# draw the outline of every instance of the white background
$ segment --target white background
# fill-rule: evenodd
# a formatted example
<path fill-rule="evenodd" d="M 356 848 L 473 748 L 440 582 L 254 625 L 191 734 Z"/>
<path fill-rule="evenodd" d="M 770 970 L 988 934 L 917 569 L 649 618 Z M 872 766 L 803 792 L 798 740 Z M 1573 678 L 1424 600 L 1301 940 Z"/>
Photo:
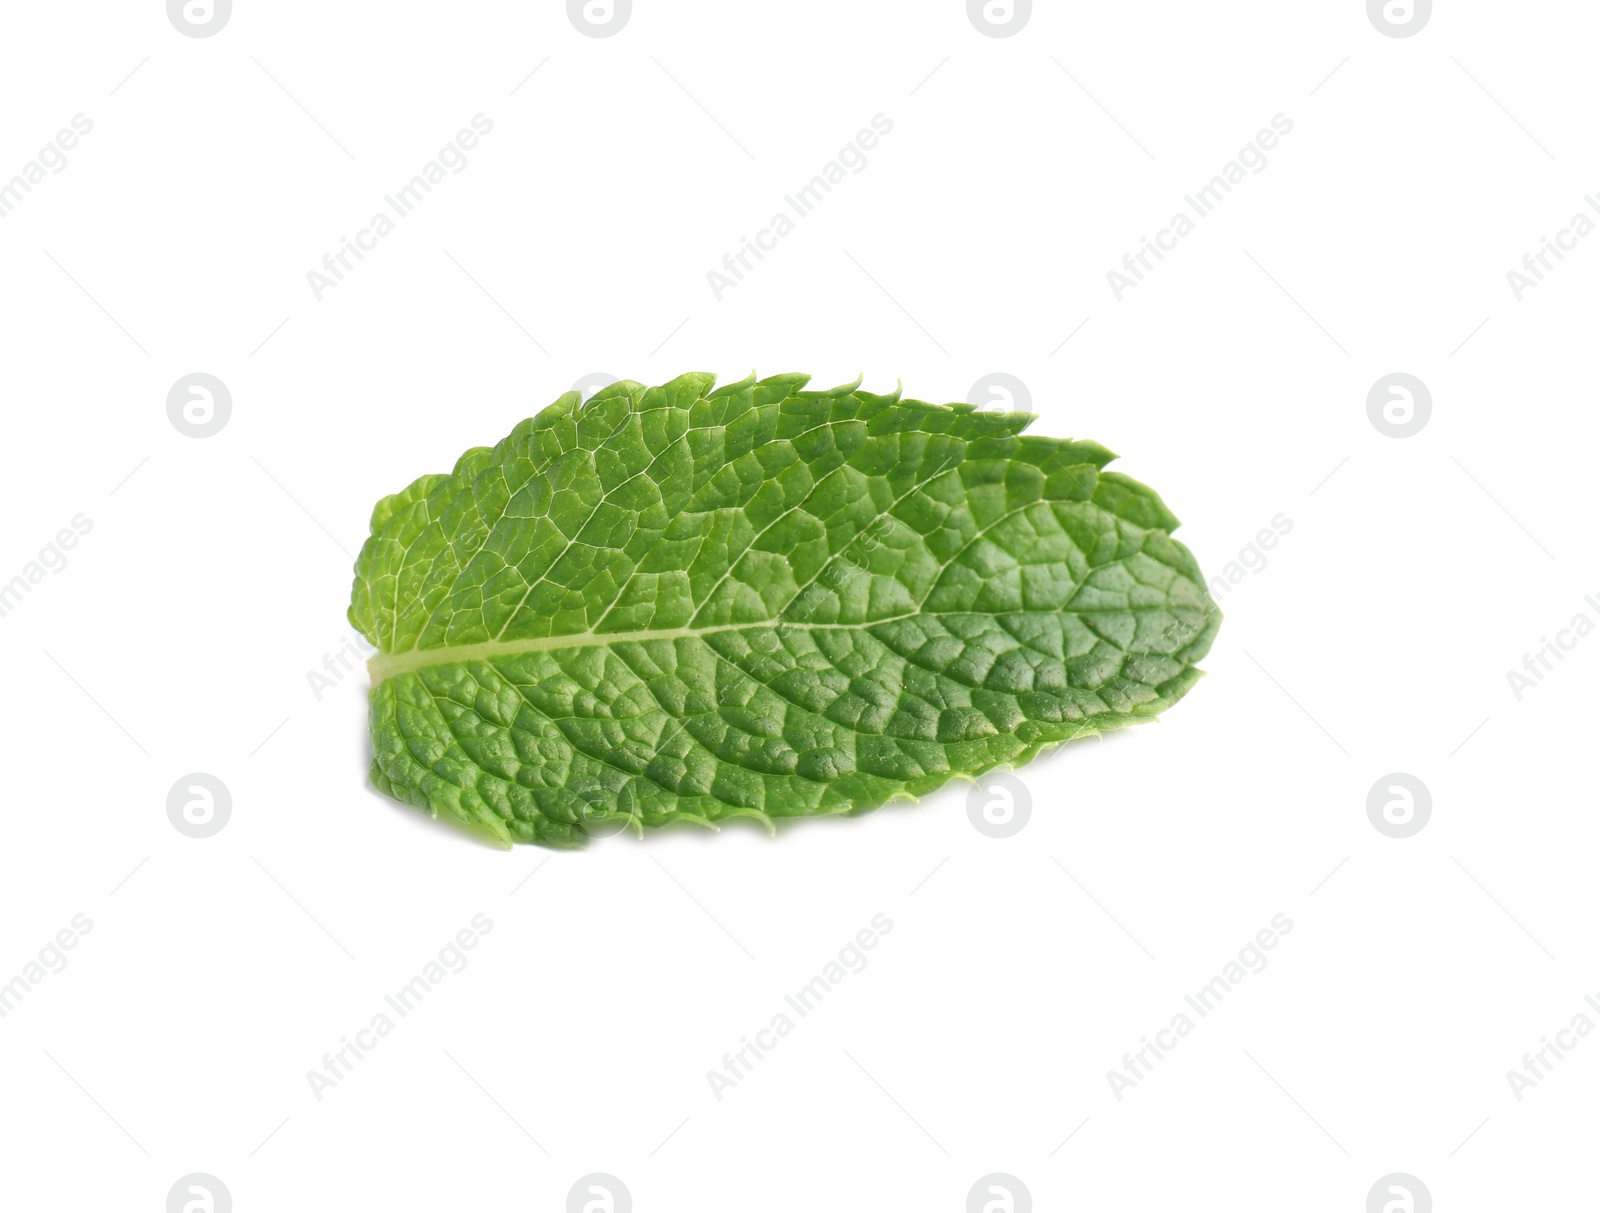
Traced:
<path fill-rule="evenodd" d="M 640 1 L 616 37 L 581 37 L 557 2 L 440 5 L 241 0 L 215 37 L 181 37 L 157 1 L 9 5 L 0 37 L 0 180 L 18 171 L 78 112 L 95 128 L 0 224 L 5 422 L 0 580 L 10 580 L 80 512 L 94 529 L 0 624 L 8 829 L 0 863 L 0 982 L 15 976 L 80 912 L 94 928 L 0 1024 L 0 1205 L 159 1211 L 180 1174 L 219 1176 L 239 1209 L 560 1209 L 580 1174 L 610 1172 L 648 1209 L 961 1209 L 979 1175 L 1009 1172 L 1043 1209 L 1361 1210 L 1378 1176 L 1412 1173 L 1442 1211 L 1575 1208 L 1592 1199 L 1596 1037 L 1517 1101 L 1505 1076 L 1600 993 L 1594 942 L 1594 686 L 1600 639 L 1585 639 L 1519 703 L 1505 677 L 1600 591 L 1592 544 L 1596 239 L 1586 240 L 1518 303 L 1505 277 L 1600 189 L 1593 125 L 1594 6 L 1443 2 L 1416 37 L 1381 36 L 1361 3 L 1042 4 L 1014 37 L 980 36 L 958 0 Z M 1206 680 L 1159 724 L 1068 748 L 1024 771 L 1033 816 L 1005 841 L 975 830 L 961 788 L 855 820 L 606 840 L 578 853 L 489 850 L 366 788 L 365 672 L 315 699 L 306 676 L 345 641 L 351 565 L 374 501 L 505 432 L 592 371 L 656 383 L 691 368 L 739 379 L 752 367 L 952 401 L 997 369 L 1028 384 L 1041 433 L 1097 438 L 1166 498 L 1209 576 L 1283 513 L 1294 529 L 1228 593 Z M 305 277 L 479 112 L 494 133 L 320 303 Z M 895 926 L 856 973 L 719 1102 L 705 1078 L 879 912 Z M 1279 912 L 1295 925 L 1256 973 L 1119 1102 L 1105 1078 Z M 305 1078 L 479 912 L 495 928 L 436 992 L 319 1102 Z M 879 112 L 894 133 L 721 302 L 707 275 Z M 1105 277 L 1280 112 L 1295 130 L 1120 304 Z M 221 377 L 234 400 L 226 429 L 197 441 L 168 423 L 167 389 L 192 370 Z M 1421 377 L 1434 399 L 1427 428 L 1398 441 L 1368 422 L 1367 389 L 1392 370 Z M 232 819 L 210 840 L 185 838 L 166 818 L 168 788 L 198 770 L 232 790 Z M 1367 790 L 1395 770 L 1427 784 L 1434 813 L 1419 835 L 1394 841 L 1367 820 Z"/>

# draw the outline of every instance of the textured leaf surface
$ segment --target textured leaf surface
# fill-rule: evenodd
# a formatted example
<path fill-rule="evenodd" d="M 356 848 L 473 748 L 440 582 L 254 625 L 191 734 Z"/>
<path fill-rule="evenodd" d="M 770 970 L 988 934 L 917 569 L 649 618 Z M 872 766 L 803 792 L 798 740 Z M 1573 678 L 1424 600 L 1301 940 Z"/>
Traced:
<path fill-rule="evenodd" d="M 691 373 L 658 388 L 620 381 L 584 402 L 569 392 L 494 447 L 468 450 L 450 474 L 425 476 L 377 505 L 358 564 L 349 619 L 380 650 L 371 663 L 372 781 L 388 794 L 509 842 L 578 847 L 596 828 L 847 813 L 921 795 L 953 779 L 1026 762 L 1057 743 L 1148 719 L 1182 697 L 1221 620 L 1191 554 L 1169 536 L 1179 523 L 1149 488 L 1103 468 L 1114 457 L 1100 444 L 1021 434 L 1032 418 L 867 394 L 855 386 L 808 392 L 800 374 L 748 380 L 713 391 L 713 376 Z"/>

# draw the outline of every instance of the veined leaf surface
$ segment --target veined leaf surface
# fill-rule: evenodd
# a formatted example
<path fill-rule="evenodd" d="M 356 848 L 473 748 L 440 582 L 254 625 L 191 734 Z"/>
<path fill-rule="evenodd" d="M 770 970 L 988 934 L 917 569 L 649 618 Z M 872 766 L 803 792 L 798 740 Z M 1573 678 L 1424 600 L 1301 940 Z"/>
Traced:
<path fill-rule="evenodd" d="M 372 781 L 387 794 L 508 842 L 577 847 L 596 829 L 856 813 L 1001 766 L 1017 767 L 1058 743 L 1149 719 L 1188 692 L 1221 619 L 1191 553 L 1169 536 L 1179 523 L 1151 489 L 1104 468 L 1115 456 L 1097 443 L 1022 434 L 1033 417 L 874 395 L 853 386 L 806 392 L 807 376 L 785 375 L 713 388 L 714 376 L 690 373 L 657 388 L 619 381 L 584 402 L 570 391 L 493 447 L 468 450 L 448 475 L 428 475 L 377 504 L 357 566 L 350 620 L 378 650 L 371 667 Z"/>

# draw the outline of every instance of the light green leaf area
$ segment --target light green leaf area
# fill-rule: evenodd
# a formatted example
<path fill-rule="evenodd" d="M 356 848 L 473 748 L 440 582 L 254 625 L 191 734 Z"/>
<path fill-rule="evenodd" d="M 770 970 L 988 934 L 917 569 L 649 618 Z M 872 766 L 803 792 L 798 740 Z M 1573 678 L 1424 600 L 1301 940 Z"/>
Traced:
<path fill-rule="evenodd" d="M 619 381 L 584 402 L 569 392 L 496 445 L 466 451 L 450 474 L 425 476 L 377 505 L 357 566 L 349 619 L 379 650 L 371 662 L 372 780 L 382 792 L 497 839 L 569 848 L 619 828 L 857 813 L 1002 766 L 1017 767 L 1059 743 L 1150 719 L 1188 692 L 1221 620 L 1191 553 L 1169 536 L 1179 523 L 1150 488 L 1104 468 L 1114 456 L 1097 443 L 1022 434 L 1033 417 L 874 395 L 853 386 L 807 392 L 802 374 L 750 379 L 713 390 L 714 376 L 690 373 L 657 388 Z"/>

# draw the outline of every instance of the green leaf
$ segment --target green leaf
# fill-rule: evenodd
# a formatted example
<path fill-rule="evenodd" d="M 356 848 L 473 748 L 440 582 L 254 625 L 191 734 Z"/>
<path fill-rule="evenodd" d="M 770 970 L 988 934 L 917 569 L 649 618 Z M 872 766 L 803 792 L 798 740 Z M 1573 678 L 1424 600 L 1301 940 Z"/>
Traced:
<path fill-rule="evenodd" d="M 372 781 L 385 793 L 501 841 L 577 847 L 595 830 L 668 825 L 860 812 L 1002 766 L 1017 767 L 1058 743 L 1149 719 L 1187 693 L 1221 620 L 1192 555 L 1169 535 L 1179 522 L 1150 488 L 1104 468 L 1115 456 L 1096 443 L 1021 434 L 1033 417 L 874 395 L 852 386 L 806 392 L 806 375 L 751 378 L 713 391 L 714 376 L 688 373 L 658 388 L 620 381 L 583 402 L 571 391 L 492 447 L 466 451 L 450 474 L 426 476 L 376 506 L 357 568 L 349 619 L 379 650 L 371 662 Z"/>

